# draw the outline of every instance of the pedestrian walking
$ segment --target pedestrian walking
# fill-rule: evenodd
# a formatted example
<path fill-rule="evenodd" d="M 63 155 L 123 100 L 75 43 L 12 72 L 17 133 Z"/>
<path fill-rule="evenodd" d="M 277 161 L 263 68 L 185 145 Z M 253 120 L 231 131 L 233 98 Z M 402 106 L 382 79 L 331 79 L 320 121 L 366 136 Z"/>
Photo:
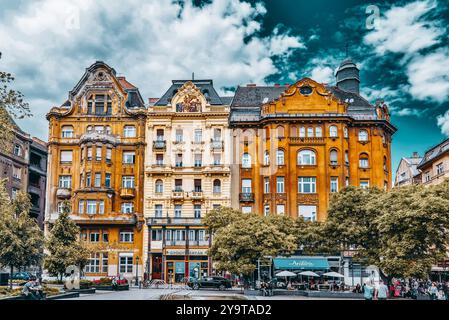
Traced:
<path fill-rule="evenodd" d="M 436 300 L 438 292 L 438 289 L 434 281 L 429 289 L 429 292 L 431 300 Z"/>
<path fill-rule="evenodd" d="M 384 284 L 383 280 L 380 280 L 379 283 L 378 287 L 376 291 L 376 295 L 378 300 L 386 300 L 388 297 L 388 291 L 389 291 L 388 287 Z"/>
<path fill-rule="evenodd" d="M 374 287 L 372 285 L 370 280 L 366 280 L 365 284 L 364 285 L 364 299 L 367 300 L 373 300 L 374 291 Z"/>

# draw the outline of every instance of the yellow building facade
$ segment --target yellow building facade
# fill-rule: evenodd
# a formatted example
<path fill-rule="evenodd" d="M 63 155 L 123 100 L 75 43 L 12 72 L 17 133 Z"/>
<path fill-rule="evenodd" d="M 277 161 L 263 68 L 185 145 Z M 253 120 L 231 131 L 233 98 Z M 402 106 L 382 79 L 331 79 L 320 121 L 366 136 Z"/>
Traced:
<path fill-rule="evenodd" d="M 80 228 L 81 232 L 80 236 L 94 251 L 84 271 L 87 277 L 96 278 L 121 274 L 129 279 L 143 273 L 142 261 L 143 217 L 143 193 L 146 110 L 138 89 L 122 77 L 117 76 L 115 70 L 99 60 L 88 68 L 78 84 L 70 91 L 68 100 L 62 106 L 52 108 L 47 115 L 49 126 L 47 194 L 45 220 L 45 232 L 48 233 L 62 208 L 63 201 L 70 201 L 72 208 L 70 216 Z"/>
<path fill-rule="evenodd" d="M 259 87 L 254 85 L 238 87 L 231 106 L 230 125 L 233 131 L 232 206 L 245 212 L 254 212 L 265 215 L 282 214 L 312 220 L 322 221 L 326 219 L 331 194 L 348 185 L 388 189 L 392 186 L 391 163 L 391 136 L 397 130 L 390 124 L 387 106 L 382 103 L 371 105 L 358 94 L 358 70 L 353 62 L 345 61 L 337 73 L 337 87 L 330 87 L 305 78 L 290 86 Z"/>
<path fill-rule="evenodd" d="M 200 219 L 208 212 L 219 206 L 231 206 L 230 173 L 230 146 L 228 122 L 230 98 L 217 96 L 212 80 L 174 80 L 171 86 L 161 98 L 148 108 L 146 139 L 144 209 L 146 222 L 144 236 L 146 269 L 151 279 L 162 279 L 168 282 L 179 282 L 186 276 L 200 277 L 211 274 L 212 264 L 208 254 L 211 239 L 206 238 L 206 230 Z"/>

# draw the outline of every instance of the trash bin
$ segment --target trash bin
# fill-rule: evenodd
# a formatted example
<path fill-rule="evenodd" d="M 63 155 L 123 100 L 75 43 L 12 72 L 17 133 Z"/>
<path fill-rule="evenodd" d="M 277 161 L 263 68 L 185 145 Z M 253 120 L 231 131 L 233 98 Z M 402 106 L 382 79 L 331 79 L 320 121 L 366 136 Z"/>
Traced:
<path fill-rule="evenodd" d="M 9 273 L 0 273 L 0 286 L 7 286 L 9 281 Z"/>

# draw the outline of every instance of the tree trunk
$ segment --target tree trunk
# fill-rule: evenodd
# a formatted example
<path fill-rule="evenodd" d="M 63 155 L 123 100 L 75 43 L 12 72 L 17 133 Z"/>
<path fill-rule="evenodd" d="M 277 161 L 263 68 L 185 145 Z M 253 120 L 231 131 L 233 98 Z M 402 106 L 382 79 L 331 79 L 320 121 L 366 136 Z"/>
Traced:
<path fill-rule="evenodd" d="M 10 267 L 10 289 L 12 289 L 13 283 L 13 270 L 14 268 L 11 264 Z"/>

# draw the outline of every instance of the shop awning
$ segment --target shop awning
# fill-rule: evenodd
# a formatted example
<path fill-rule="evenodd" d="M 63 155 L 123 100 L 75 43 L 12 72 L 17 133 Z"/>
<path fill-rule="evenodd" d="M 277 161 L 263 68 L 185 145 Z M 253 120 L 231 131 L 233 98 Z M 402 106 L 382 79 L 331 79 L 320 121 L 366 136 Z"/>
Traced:
<path fill-rule="evenodd" d="M 329 264 L 327 259 L 323 257 L 308 257 L 306 258 L 297 257 L 293 258 L 277 258 L 273 259 L 275 269 L 292 270 L 329 270 Z"/>

